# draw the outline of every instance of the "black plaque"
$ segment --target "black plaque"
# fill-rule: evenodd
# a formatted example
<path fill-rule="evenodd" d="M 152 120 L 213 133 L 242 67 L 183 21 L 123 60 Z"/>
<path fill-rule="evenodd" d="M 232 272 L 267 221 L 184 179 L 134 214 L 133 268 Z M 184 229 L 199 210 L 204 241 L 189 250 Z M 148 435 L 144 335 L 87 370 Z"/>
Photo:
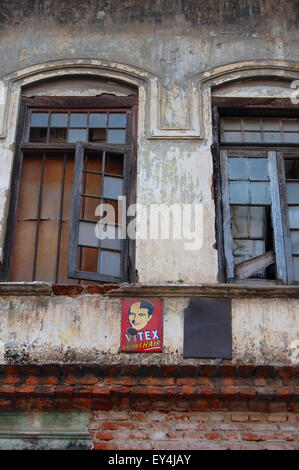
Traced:
<path fill-rule="evenodd" d="M 183 356 L 187 358 L 215 358 L 232 359 L 232 343 L 231 320 L 231 299 L 203 298 L 191 298 L 189 304 L 184 313 L 184 339 Z"/>

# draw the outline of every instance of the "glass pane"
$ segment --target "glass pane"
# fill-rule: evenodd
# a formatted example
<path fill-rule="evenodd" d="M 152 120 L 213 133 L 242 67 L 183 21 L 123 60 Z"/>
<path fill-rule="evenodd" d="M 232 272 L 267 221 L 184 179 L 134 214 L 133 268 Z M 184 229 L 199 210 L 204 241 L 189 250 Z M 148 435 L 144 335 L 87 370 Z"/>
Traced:
<path fill-rule="evenodd" d="M 242 136 L 241 132 L 227 132 L 227 130 L 224 134 L 223 139 L 224 137 L 224 142 L 228 143 L 241 142 L 242 142 Z"/>
<path fill-rule="evenodd" d="M 114 113 L 109 115 L 109 128 L 125 128 L 126 126 L 126 115 L 125 113 L 119 114 Z"/>
<path fill-rule="evenodd" d="M 249 179 L 252 180 L 268 180 L 268 159 L 256 158 L 250 158 L 249 160 L 248 158 L 249 172 Z"/>
<path fill-rule="evenodd" d="M 256 131 L 260 132 L 260 120 L 255 118 L 251 119 L 243 119 L 243 127 L 245 131 Z"/>
<path fill-rule="evenodd" d="M 234 180 L 247 180 L 248 178 L 247 159 L 243 158 L 229 158 L 228 162 L 229 166 L 229 179 Z"/>
<path fill-rule="evenodd" d="M 97 273 L 98 271 L 98 249 L 94 248 L 80 247 L 78 247 L 78 251 L 77 264 L 78 269 L 83 271 Z"/>
<path fill-rule="evenodd" d="M 299 254 L 299 232 L 297 231 L 291 231 L 291 237 L 292 253 L 295 254 Z"/>
<path fill-rule="evenodd" d="M 271 203 L 270 196 L 270 192 L 269 183 L 260 182 L 256 182 L 254 183 L 250 183 L 250 203 L 253 204 L 263 204 L 267 205 Z"/>
<path fill-rule="evenodd" d="M 236 265 L 246 260 L 248 260 L 265 253 L 265 240 L 242 240 L 234 239 L 233 242 L 233 248 L 234 256 L 236 260 Z"/>
<path fill-rule="evenodd" d="M 100 128 L 106 127 L 107 115 L 106 113 L 91 113 L 89 116 L 89 127 Z"/>
<path fill-rule="evenodd" d="M 243 182 L 231 182 L 229 183 L 230 203 L 235 204 L 249 204 L 249 182 L 245 181 L 241 181 Z"/>
<path fill-rule="evenodd" d="M 295 281 L 299 281 L 299 257 L 293 257 L 294 274 L 294 277 Z"/>
<path fill-rule="evenodd" d="M 49 135 L 49 142 L 53 142 L 60 143 L 58 142 L 64 143 L 66 142 L 67 134 L 67 129 L 65 128 L 50 128 Z"/>
<path fill-rule="evenodd" d="M 288 210 L 289 218 L 289 222 L 290 228 L 298 228 L 299 230 L 299 207 L 289 207 Z"/>
<path fill-rule="evenodd" d="M 74 143 L 78 141 L 86 141 L 86 136 L 87 132 L 86 129 L 69 129 L 69 133 L 68 140 L 69 143 Z"/>
<path fill-rule="evenodd" d="M 276 118 L 265 118 L 262 120 L 263 126 L 263 130 L 266 131 L 271 131 L 280 132 L 280 120 Z"/>
<path fill-rule="evenodd" d="M 291 159 L 286 159 L 285 162 L 285 178 L 288 179 L 299 179 L 299 160 Z"/>
<path fill-rule="evenodd" d="M 297 183 L 286 183 L 287 191 L 287 202 L 290 204 L 295 204 L 299 203 L 299 182 Z"/>
<path fill-rule="evenodd" d="M 89 142 L 102 142 L 106 140 L 106 129 L 104 128 L 90 128 L 89 131 Z"/>
<path fill-rule="evenodd" d="M 48 122 L 49 114 L 47 113 L 32 113 L 31 120 L 31 127 L 48 127 Z"/>
<path fill-rule="evenodd" d="M 30 131 L 29 141 L 32 142 L 47 142 L 47 128 L 40 128 L 34 127 L 36 128 L 31 128 Z"/>
<path fill-rule="evenodd" d="M 121 250 L 120 229 L 114 225 L 110 225 L 106 224 L 106 227 L 105 234 L 107 238 L 101 240 L 101 247 L 103 248 L 115 250 Z"/>
<path fill-rule="evenodd" d="M 244 138 L 246 143 L 260 143 L 261 141 L 261 133 L 253 132 L 244 132 Z"/>
<path fill-rule="evenodd" d="M 50 127 L 67 127 L 68 118 L 68 114 L 64 113 L 53 113 L 51 114 L 50 123 Z"/>
<path fill-rule="evenodd" d="M 103 194 L 105 198 L 108 198 L 117 199 L 118 196 L 122 195 L 123 185 L 123 181 L 121 178 L 117 178 L 105 176 L 104 181 L 104 189 Z"/>
<path fill-rule="evenodd" d="M 73 127 L 86 127 L 87 125 L 87 114 L 85 113 L 71 113 L 70 118 L 70 126 Z"/>
<path fill-rule="evenodd" d="M 283 119 L 282 122 L 283 127 L 284 131 L 295 131 L 299 132 L 299 120 L 297 119 Z"/>
<path fill-rule="evenodd" d="M 233 238 L 265 238 L 266 226 L 266 212 L 264 207 L 236 206 L 231 206 L 232 226 L 232 234 Z"/>
<path fill-rule="evenodd" d="M 100 259 L 100 273 L 102 274 L 120 277 L 120 262 L 121 260 L 120 253 L 113 252 L 101 250 Z"/>
<path fill-rule="evenodd" d="M 264 142 L 267 143 L 281 143 L 282 141 L 282 137 L 280 132 L 264 132 Z"/>
<path fill-rule="evenodd" d="M 222 119 L 222 126 L 223 130 L 241 130 L 241 122 L 239 118 L 224 118 L 226 119 Z"/>
<path fill-rule="evenodd" d="M 299 144 L 299 132 L 297 133 L 284 133 L 284 139 L 285 143 L 290 143 Z"/>
<path fill-rule="evenodd" d="M 99 241 L 97 237 L 95 232 L 96 224 L 83 222 L 79 222 L 79 239 L 78 244 L 93 247 L 98 247 L 99 245 Z"/>
<path fill-rule="evenodd" d="M 126 131 L 124 130 L 108 130 L 108 143 L 123 144 L 126 142 Z"/>

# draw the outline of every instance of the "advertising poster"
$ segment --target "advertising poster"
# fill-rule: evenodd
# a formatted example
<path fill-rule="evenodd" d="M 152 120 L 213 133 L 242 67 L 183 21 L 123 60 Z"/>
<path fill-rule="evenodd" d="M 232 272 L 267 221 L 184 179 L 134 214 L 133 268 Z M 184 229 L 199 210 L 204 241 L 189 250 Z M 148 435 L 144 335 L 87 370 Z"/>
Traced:
<path fill-rule="evenodd" d="M 140 352 L 153 353 L 162 352 L 163 348 L 163 301 L 159 299 L 150 300 L 146 299 L 123 299 L 122 304 L 122 318 L 121 341 L 121 352 Z"/>

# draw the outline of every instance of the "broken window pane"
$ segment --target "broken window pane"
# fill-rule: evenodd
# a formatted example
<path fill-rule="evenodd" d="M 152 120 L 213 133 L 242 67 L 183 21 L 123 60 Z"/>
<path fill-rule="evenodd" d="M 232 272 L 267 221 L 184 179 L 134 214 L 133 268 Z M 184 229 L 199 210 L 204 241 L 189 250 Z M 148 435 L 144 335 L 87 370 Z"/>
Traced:
<path fill-rule="evenodd" d="M 67 129 L 65 128 L 50 128 L 49 137 L 49 142 L 53 142 L 60 143 L 58 142 L 64 143 L 66 142 L 67 134 Z"/>
<path fill-rule="evenodd" d="M 47 128 L 41 128 L 33 127 L 30 130 L 29 142 L 47 142 Z"/>
<path fill-rule="evenodd" d="M 233 242 L 233 251 L 236 263 L 237 264 L 263 254 L 265 251 L 265 240 L 252 240 L 234 239 Z"/>
<path fill-rule="evenodd" d="M 299 179 L 299 160 L 295 159 L 286 159 L 285 162 L 285 178 L 288 179 Z"/>
<path fill-rule="evenodd" d="M 90 128 L 89 131 L 89 142 L 95 142 L 93 143 L 102 142 L 106 140 L 106 129 L 104 128 Z"/>
<path fill-rule="evenodd" d="M 266 214 L 265 207 L 243 206 L 231 206 L 232 222 L 232 234 L 233 238 L 259 238 L 264 239 L 266 232 Z"/>
<path fill-rule="evenodd" d="M 99 250 L 95 248 L 85 247 L 78 247 L 78 254 L 77 259 L 78 267 L 76 267 L 80 270 L 88 272 L 97 273 L 98 271 L 98 252 Z"/>

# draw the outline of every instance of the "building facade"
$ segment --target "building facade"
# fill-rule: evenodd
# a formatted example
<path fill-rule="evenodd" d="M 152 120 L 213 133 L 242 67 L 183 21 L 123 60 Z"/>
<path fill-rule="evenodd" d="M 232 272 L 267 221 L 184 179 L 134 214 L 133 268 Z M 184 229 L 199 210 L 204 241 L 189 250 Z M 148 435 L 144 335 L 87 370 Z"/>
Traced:
<path fill-rule="evenodd" d="M 88 448 L 103 449 L 295 449 L 298 445 L 298 378 L 299 216 L 299 135 L 298 6 L 296 0 L 228 0 L 85 1 L 13 1 L 0 2 L 0 268 L 0 447 L 4 449 Z M 138 335 L 146 350 L 159 333 L 150 334 L 135 318 L 148 302 L 161 301 L 163 306 L 161 351 L 134 352 L 121 346 L 122 327 L 128 314 L 127 336 Z M 128 298 L 138 304 L 134 311 L 122 308 Z M 125 231 L 125 237 L 107 237 L 107 230 L 119 235 Z M 104 219 L 104 236 L 100 236 L 99 220 Z M 151 322 L 156 314 L 146 311 Z"/>

